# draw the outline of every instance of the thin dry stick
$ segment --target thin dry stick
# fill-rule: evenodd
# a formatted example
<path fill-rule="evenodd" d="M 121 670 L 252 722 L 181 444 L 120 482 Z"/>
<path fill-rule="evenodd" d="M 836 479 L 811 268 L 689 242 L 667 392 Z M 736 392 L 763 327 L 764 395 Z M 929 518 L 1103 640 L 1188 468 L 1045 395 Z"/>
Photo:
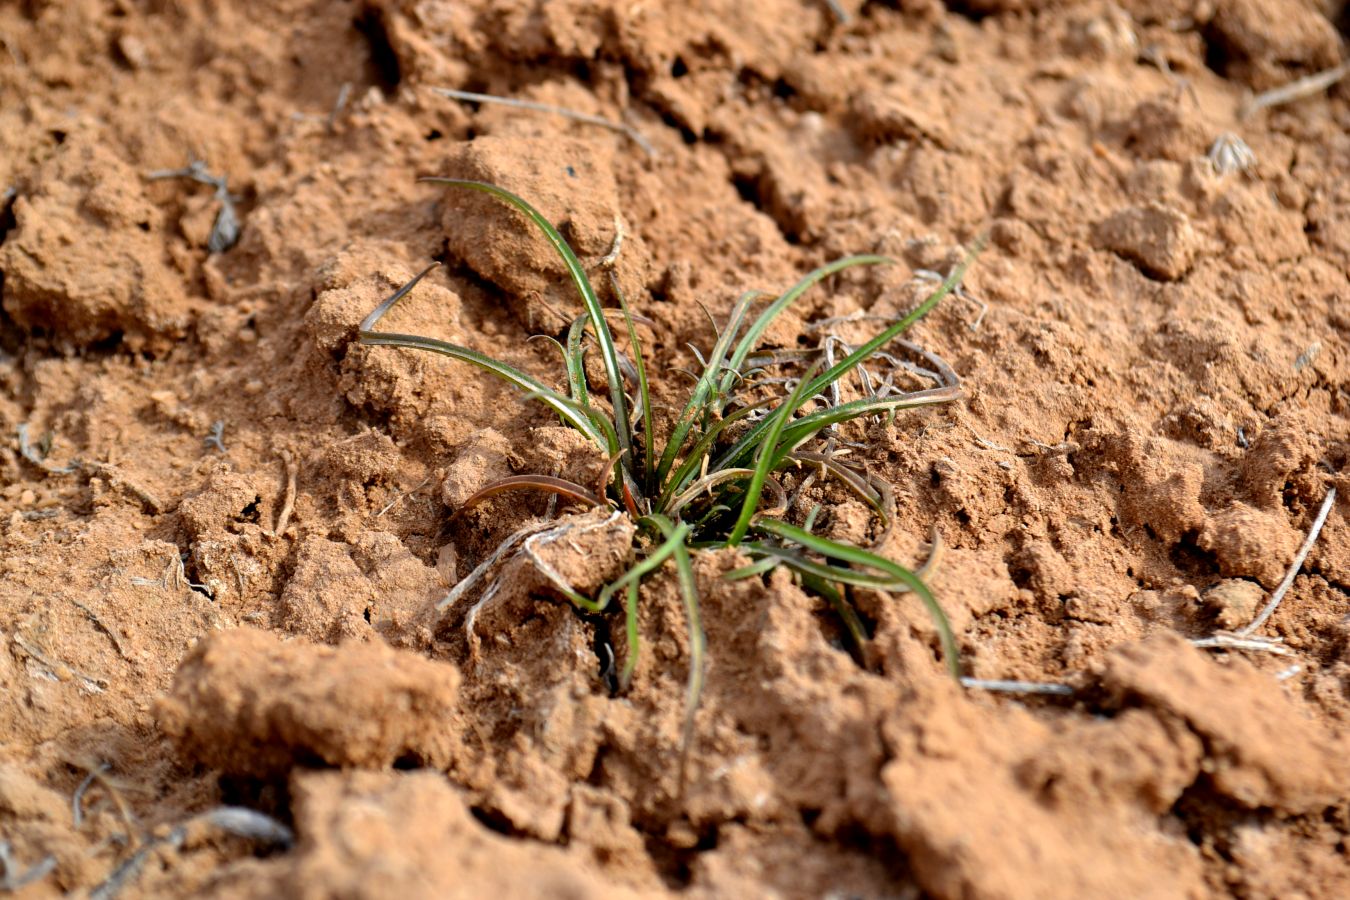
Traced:
<path fill-rule="evenodd" d="M 996 692 L 1061 696 L 1072 696 L 1075 692 L 1073 687 L 1067 684 L 1034 682 L 1015 680 L 996 680 L 961 677 L 961 683 L 963 687 Z"/>
<path fill-rule="evenodd" d="M 508 553 L 518 544 L 528 537 L 549 527 L 550 523 L 545 521 L 531 524 L 524 527 L 511 535 L 498 546 L 489 557 L 482 562 L 454 587 L 446 596 L 436 603 L 436 610 L 441 613 L 453 607 L 463 595 L 477 583 Z"/>
<path fill-rule="evenodd" d="M 77 600 L 70 600 L 77 608 L 81 610 L 92 623 L 109 638 L 120 656 L 124 659 L 130 660 L 121 642 L 119 635 L 99 617 L 95 611 L 85 604 Z"/>
<path fill-rule="evenodd" d="M 49 855 L 34 865 L 22 871 L 13 855 L 9 841 L 0 840 L 0 881 L 0 893 L 18 892 L 27 886 L 44 878 L 56 869 L 57 863 L 55 856 Z"/>
<path fill-rule="evenodd" d="M 610 251 L 599 261 L 598 266 L 604 269 L 612 269 L 616 264 L 619 257 L 626 234 L 625 226 L 621 217 L 617 213 L 614 217 L 615 235 Z"/>
<path fill-rule="evenodd" d="M 282 507 L 278 516 L 277 524 L 273 534 L 277 536 L 283 535 L 292 515 L 297 490 L 298 464 L 289 450 L 282 450 L 281 455 L 285 465 L 287 484 Z"/>
<path fill-rule="evenodd" d="M 419 484 L 406 492 L 401 492 L 390 501 L 376 514 L 376 518 L 382 517 L 405 498 L 414 494 L 423 488 L 432 480 L 432 476 L 429 476 Z"/>
<path fill-rule="evenodd" d="M 1262 109 L 1284 104 L 1305 98 L 1325 91 L 1350 74 L 1350 63 L 1344 63 L 1333 68 L 1298 79 L 1288 84 L 1266 91 L 1251 98 L 1242 104 L 1238 113 L 1240 119 L 1244 119 Z"/>
<path fill-rule="evenodd" d="M 467 102 L 490 103 L 559 115 L 576 121 L 601 127 L 626 135 L 637 144 L 650 156 L 654 157 L 658 154 L 652 144 L 634 128 L 626 124 L 562 107 L 526 100 L 439 87 L 432 87 L 433 91 L 449 98 Z"/>
<path fill-rule="evenodd" d="M 1228 649 L 1245 650 L 1271 653 L 1275 655 L 1289 655 L 1290 651 L 1281 644 L 1281 639 L 1253 638 L 1242 638 L 1230 634 L 1220 633 L 1207 638 L 1195 639 L 1189 641 L 1193 646 L 1204 649 Z"/>
<path fill-rule="evenodd" d="M 1307 536 L 1285 576 L 1272 595 L 1270 599 L 1253 621 L 1235 633 L 1238 638 L 1248 638 L 1268 620 L 1278 607 L 1291 586 L 1324 525 L 1335 500 L 1336 491 L 1333 486 L 1329 491 Z"/>
<path fill-rule="evenodd" d="M 91 770 L 78 786 L 73 796 L 72 804 L 73 826 L 77 831 L 81 829 L 84 815 L 83 808 L 83 796 L 101 772 L 106 772 L 112 767 L 105 762 Z"/>

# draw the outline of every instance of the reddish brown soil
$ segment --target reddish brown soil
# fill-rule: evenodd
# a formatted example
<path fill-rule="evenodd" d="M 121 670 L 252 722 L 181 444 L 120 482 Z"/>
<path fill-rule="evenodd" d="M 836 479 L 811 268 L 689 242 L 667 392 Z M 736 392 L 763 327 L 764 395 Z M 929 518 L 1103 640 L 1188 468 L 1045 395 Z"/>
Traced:
<path fill-rule="evenodd" d="M 13 186 L 0 208 L 0 832 L 19 871 L 52 858 L 25 896 L 92 890 L 125 862 L 120 896 L 537 896 L 1350 897 L 1350 88 L 1239 119 L 1244 96 L 1339 63 L 1338 4 L 1324 0 L 1126 0 L 1121 5 L 1022 0 L 843 2 L 847 25 L 817 0 L 264 2 L 29 0 L 0 5 L 0 190 Z M 727 551 L 698 560 L 711 663 L 683 795 L 677 779 L 689 644 L 671 575 L 643 587 L 641 661 L 631 691 L 613 696 L 601 677 L 596 628 L 519 565 L 465 640 L 463 609 L 439 617 L 432 606 L 501 540 L 547 511 L 541 499 L 502 498 L 451 520 L 473 490 L 512 472 L 563 474 L 592 484 L 602 462 L 578 438 L 484 374 L 440 358 L 355 344 L 356 325 L 378 300 L 434 256 L 447 264 L 387 318 L 389 326 L 473 345 L 555 380 L 557 352 L 528 335 L 553 331 L 579 307 L 543 242 L 491 200 L 416 182 L 431 173 L 493 180 L 534 200 L 594 266 L 626 222 L 619 281 L 648 317 L 662 403 L 675 403 L 692 354 L 743 289 L 781 289 L 817 263 L 853 252 L 887 252 L 903 265 L 848 272 L 810 295 L 771 340 L 793 346 L 813 319 L 904 311 L 926 290 L 913 269 L 945 269 L 985 225 L 992 243 L 966 281 L 974 301 L 952 299 L 912 333 L 961 373 L 966 400 L 851 433 L 871 471 L 894 484 L 902 516 L 884 551 L 917 560 L 934 525 L 948 548 L 931 583 L 955 623 L 969 675 L 1068 683 L 1075 696 L 1050 699 L 963 691 L 942 674 L 928 620 L 911 598 L 862 598 L 877 635 L 873 670 L 854 664 L 826 607 L 780 572 L 755 583 L 719 580 L 739 559 Z M 1185 641 L 1244 624 L 1278 582 L 1330 487 L 1342 498 L 1266 634 L 1290 654 L 1200 651 Z M 467 105 L 433 94 L 436 85 L 519 96 L 625 119 L 657 148 L 652 158 L 622 135 L 534 113 Z M 176 825 L 224 803 L 265 811 L 296 829 L 290 851 Z M 193 157 L 230 179 L 243 229 L 232 250 L 207 253 L 219 202 L 206 185 L 144 177 Z M 554 561 L 582 584 L 617 572 L 628 532 L 592 530 L 593 542 Z M 864 538 L 865 508 L 836 485 L 814 488 L 827 534 Z M 1219 175 L 1204 154 L 1228 130 L 1251 144 L 1256 165 Z M 19 425 L 51 446 L 41 465 L 20 455 Z M 85 792 L 77 826 L 71 795 L 100 764 L 109 767 Z"/>

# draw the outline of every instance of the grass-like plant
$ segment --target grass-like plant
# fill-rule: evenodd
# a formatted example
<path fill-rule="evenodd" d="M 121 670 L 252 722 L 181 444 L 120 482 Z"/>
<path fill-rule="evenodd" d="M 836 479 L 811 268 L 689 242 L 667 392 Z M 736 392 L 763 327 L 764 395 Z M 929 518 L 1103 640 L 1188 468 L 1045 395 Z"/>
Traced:
<path fill-rule="evenodd" d="M 756 577 L 781 566 L 793 572 L 805 587 L 826 598 L 838 612 L 859 656 L 866 658 L 867 633 L 849 598 L 853 589 L 916 594 L 935 623 L 945 661 L 954 677 L 960 674 L 957 648 L 945 613 L 918 574 L 870 550 L 813 534 L 816 509 L 799 526 L 783 519 L 790 505 L 774 474 L 790 467 L 835 477 L 870 505 L 889 531 L 896 509 L 890 486 L 847 461 L 837 448 L 837 427 L 850 421 L 958 398 L 960 384 L 942 361 L 907 344 L 935 368 L 910 367 L 940 382 L 934 389 L 905 392 L 868 370 L 880 363 L 904 365 L 884 349 L 958 286 L 979 244 L 922 303 L 856 348 L 828 335 L 819 352 L 761 351 L 760 343 L 774 319 L 817 283 L 850 267 L 892 263 L 880 255 L 849 256 L 814 270 L 751 317 L 762 292 L 751 292 L 738 299 L 706 358 L 682 409 L 668 428 L 657 430 L 636 320 L 610 272 L 619 309 L 606 311 L 576 255 L 553 225 L 526 200 L 494 184 L 442 178 L 424 180 L 488 193 L 516 208 L 541 230 L 563 261 L 586 307 L 556 344 L 564 361 L 566 389 L 558 390 L 528 374 L 473 349 L 426 337 L 373 330 L 380 318 L 436 266 L 427 268 L 381 303 L 360 325 L 360 343 L 432 351 L 484 369 L 546 406 L 600 449 L 609 461 L 597 489 L 549 476 L 514 476 L 490 484 L 465 501 L 465 507 L 510 489 L 546 491 L 587 507 L 608 507 L 635 522 L 635 565 L 592 598 L 582 595 L 551 572 L 546 573 L 562 594 L 586 612 L 601 613 L 623 592 L 628 650 L 618 681 L 626 688 L 638 658 L 638 590 L 641 579 L 673 561 L 688 623 L 691 653 L 686 699 L 685 746 L 687 750 L 703 681 L 705 644 L 691 554 L 708 548 L 735 547 L 753 562 L 724 576 L 730 579 Z M 451 603 L 518 544 L 525 553 L 537 528 L 515 534 L 446 598 Z M 598 349 L 607 391 L 602 399 L 591 394 L 584 359 L 592 345 Z M 628 355 L 616 343 L 607 312 L 622 322 L 628 341 Z M 845 401 L 840 387 L 851 374 L 861 387 L 859 398 Z M 772 369 L 807 364 L 797 377 L 770 377 Z M 765 509 L 766 491 L 776 502 Z"/>

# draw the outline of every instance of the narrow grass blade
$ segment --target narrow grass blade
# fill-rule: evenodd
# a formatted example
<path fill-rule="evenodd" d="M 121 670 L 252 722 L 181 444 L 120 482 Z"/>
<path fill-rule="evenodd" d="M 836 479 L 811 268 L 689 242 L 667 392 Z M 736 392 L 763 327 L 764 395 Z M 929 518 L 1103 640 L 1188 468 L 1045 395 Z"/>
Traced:
<path fill-rule="evenodd" d="M 359 325 L 359 332 L 364 333 L 372 330 L 384 314 L 415 288 L 417 284 L 431 272 L 440 266 L 440 262 L 434 262 L 402 286 L 378 305 Z"/>
<path fill-rule="evenodd" d="M 876 351 L 905 331 L 929 312 L 961 282 L 968 268 L 983 249 L 988 236 L 982 234 L 972 244 L 963 260 L 939 286 L 920 305 L 844 358 L 813 379 L 808 391 L 808 396 L 815 396 L 862 363 Z M 755 446 L 767 425 L 767 421 L 758 424 L 747 433 L 738 444 L 719 458 L 713 466 L 733 464 L 742 457 L 748 447 Z"/>
<path fill-rule="evenodd" d="M 807 399 L 806 388 L 815 370 L 814 365 L 800 381 L 788 399 L 770 418 L 768 431 L 762 441 L 754 466 L 754 471 L 736 522 L 727 540 L 727 546 L 734 547 L 741 541 L 757 511 L 758 503 L 765 483 L 771 470 L 781 459 L 777 451 L 780 437 L 786 424 L 801 404 Z"/>
<path fill-rule="evenodd" d="M 690 669 L 686 694 L 686 708 L 679 778 L 680 794 L 683 795 L 687 774 L 687 761 L 692 742 L 696 714 L 703 689 L 706 641 L 701 622 L 698 593 L 691 559 L 682 535 L 674 548 L 680 592 L 685 608 L 690 640 Z M 680 527 L 661 514 L 645 517 L 643 522 L 653 524 L 669 541 L 678 536 Z"/>
<path fill-rule="evenodd" d="M 753 476 L 754 470 L 742 468 L 720 470 L 697 480 L 672 500 L 665 510 L 666 515 L 676 516 L 680 509 L 697 498 L 700 493 L 710 490 L 717 485 L 729 480 L 740 479 Z"/>
<path fill-rule="evenodd" d="M 373 346 L 389 346 L 430 351 L 469 363 L 491 373 L 527 394 L 527 398 L 539 400 L 551 408 L 568 423 L 592 440 L 606 452 L 612 452 L 608 443 L 589 415 L 582 411 L 569 400 L 531 376 L 472 349 L 434 339 L 419 336 L 387 332 L 361 331 L 358 342 Z"/>
<path fill-rule="evenodd" d="M 731 344 L 748 314 L 750 304 L 765 293 L 759 291 L 751 291 L 742 295 L 733 306 L 726 328 L 721 332 L 707 361 L 703 375 L 698 380 L 683 411 L 678 418 L 663 452 L 656 473 L 656 486 L 664 491 L 664 481 L 700 413 L 717 402 L 720 395 L 717 389 L 723 362 Z"/>
<path fill-rule="evenodd" d="M 891 591 L 898 587 L 909 590 L 908 586 L 887 575 L 876 575 L 815 561 L 805 556 L 798 550 L 773 544 L 747 541 L 742 544 L 743 552 L 773 559 L 778 564 L 784 565 L 802 574 L 807 574 L 836 583 L 848 584 L 880 591 Z"/>
<path fill-rule="evenodd" d="M 833 424 L 841 423 L 880 412 L 888 412 L 928 405 L 950 402 L 961 397 L 960 388 L 943 387 L 904 395 L 881 398 L 865 398 L 810 413 L 791 423 L 781 436 L 780 445 L 798 446 L 815 434 Z"/>
<path fill-rule="evenodd" d="M 733 581 L 759 576 L 768 573 L 782 564 L 781 560 L 772 556 L 765 556 L 749 565 L 725 572 L 722 577 L 726 580 Z"/>
<path fill-rule="evenodd" d="M 813 394 L 818 393 L 859 365 L 876 351 L 901 334 L 931 311 L 962 282 L 967 271 L 985 246 L 987 235 L 981 233 L 971 245 L 961 263 L 956 266 L 948 276 L 920 305 L 821 374 L 815 380 Z"/>
<path fill-rule="evenodd" d="M 627 652 L 624 664 L 619 676 L 619 684 L 620 690 L 626 691 L 631 683 L 632 676 L 637 664 L 640 650 L 637 608 L 639 597 L 639 583 L 635 580 L 628 584 L 626 592 L 625 621 L 627 644 Z"/>
<path fill-rule="evenodd" d="M 908 569 L 883 557 L 856 547 L 823 538 L 779 520 L 761 519 L 755 525 L 756 530 L 800 545 L 808 550 L 852 565 L 872 568 L 891 576 L 896 582 L 906 585 L 921 599 L 933 620 L 938 632 L 945 662 L 953 677 L 959 679 L 961 675 L 959 653 L 950 623 L 941 607 L 924 582 Z"/>
<path fill-rule="evenodd" d="M 609 388 L 615 424 L 621 448 L 631 452 L 631 437 L 621 371 L 617 351 L 600 302 L 578 258 L 551 222 L 523 198 L 503 188 L 483 182 L 439 177 L 419 179 L 423 181 L 465 188 L 489 194 L 502 200 L 524 213 L 544 234 L 563 261 L 581 296 L 592 323 L 592 328 L 599 346 Z"/>
<path fill-rule="evenodd" d="M 645 463 L 638 480 L 642 484 L 644 493 L 652 493 L 656 488 L 653 480 L 654 460 L 654 434 L 649 386 L 640 342 L 636 330 L 635 320 L 626 301 L 614 272 L 610 270 L 609 275 L 612 289 L 620 304 L 628 334 L 636 371 L 641 406 L 643 457 Z"/>
<path fill-rule="evenodd" d="M 584 366 L 585 347 L 584 342 L 584 331 L 588 316 L 584 315 L 576 318 L 569 327 L 564 357 L 571 397 L 575 401 L 583 406 L 589 407 L 589 397 Z"/>
<path fill-rule="evenodd" d="M 602 505 L 602 501 L 584 487 L 568 480 L 542 475 L 519 475 L 506 477 L 493 482 L 476 492 L 466 499 L 454 514 L 459 515 L 486 499 L 507 492 L 519 490 L 533 490 L 549 492 L 592 507 Z"/>
<path fill-rule="evenodd" d="M 943 387 L 903 395 L 880 398 L 864 398 L 807 414 L 786 427 L 779 441 L 780 452 L 785 455 L 793 448 L 800 446 L 812 436 L 833 424 L 840 423 L 878 413 L 954 401 L 961 396 L 959 387 Z M 712 463 L 713 467 L 733 466 L 744 461 L 762 438 L 766 423 L 760 423 L 750 430 Z"/>
<path fill-rule="evenodd" d="M 683 548 L 691 532 L 687 525 L 675 525 L 670 533 L 663 533 L 666 539 L 623 575 L 603 588 L 595 601 L 597 612 L 607 608 L 613 597 L 620 590 L 635 589 L 642 579 L 658 569 Z"/>
<path fill-rule="evenodd" d="M 738 344 L 729 361 L 731 370 L 739 372 L 746 358 L 757 346 L 764 333 L 785 309 L 799 298 L 811 287 L 830 276 L 851 267 L 862 265 L 887 265 L 895 263 L 890 257 L 872 255 L 857 255 L 834 261 L 809 273 L 795 285 L 776 300 L 759 315 Z M 721 389 L 724 394 L 731 388 L 728 376 L 723 379 Z"/>
<path fill-rule="evenodd" d="M 704 462 L 716 440 L 725 429 L 749 415 L 757 409 L 770 404 L 773 400 L 765 400 L 758 403 L 747 406 L 716 422 L 700 437 L 679 467 L 668 481 L 656 505 L 658 511 L 665 511 L 674 495 L 685 487 L 701 469 Z"/>

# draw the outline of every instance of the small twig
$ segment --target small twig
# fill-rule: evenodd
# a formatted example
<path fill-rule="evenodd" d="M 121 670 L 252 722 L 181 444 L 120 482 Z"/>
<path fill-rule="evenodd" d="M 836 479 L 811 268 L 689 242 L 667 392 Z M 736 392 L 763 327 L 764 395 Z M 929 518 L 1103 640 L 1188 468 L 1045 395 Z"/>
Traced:
<path fill-rule="evenodd" d="M 852 19 L 849 14 L 837 0 L 824 0 L 825 5 L 840 25 L 848 25 Z"/>
<path fill-rule="evenodd" d="M 452 589 L 446 596 L 436 603 L 437 611 L 444 612 L 454 606 L 462 596 L 476 584 L 508 553 L 519 543 L 532 535 L 549 527 L 550 523 L 545 521 L 533 523 L 518 530 L 501 543 L 494 551 Z"/>
<path fill-rule="evenodd" d="M 89 900 L 109 900 L 119 894 L 123 888 L 136 879 L 149 855 L 162 845 L 176 850 L 181 847 L 186 839 L 186 829 L 181 826 L 175 828 L 165 837 L 150 840 L 113 870 L 109 877 L 94 888 L 89 895 Z"/>
<path fill-rule="evenodd" d="M 1204 649 L 1232 649 L 1271 653 L 1277 655 L 1289 655 L 1289 650 L 1282 645 L 1282 638 L 1245 638 L 1222 632 L 1207 638 L 1193 639 L 1189 642 L 1194 646 Z"/>
<path fill-rule="evenodd" d="M 82 826 L 84 813 L 83 808 L 83 796 L 100 774 L 109 771 L 111 767 L 108 763 L 102 763 L 93 769 L 89 773 L 81 782 L 74 793 L 72 801 L 73 827 L 78 831 Z"/>
<path fill-rule="evenodd" d="M 1292 102 L 1321 93 L 1331 87 L 1350 74 L 1350 63 L 1344 63 L 1330 69 L 1301 78 L 1282 86 L 1266 91 L 1248 99 L 1241 104 L 1238 111 L 1238 118 L 1244 119 L 1263 109 Z"/>
<path fill-rule="evenodd" d="M 466 102 L 489 103 L 559 115 L 576 121 L 601 127 L 624 134 L 636 143 L 650 156 L 654 157 L 658 154 L 652 144 L 638 131 L 627 124 L 565 108 L 533 101 L 438 87 L 434 87 L 430 90 L 449 98 Z"/>
<path fill-rule="evenodd" d="M 1285 681 L 1295 676 L 1301 672 L 1303 667 L 1299 664 L 1293 664 L 1275 675 L 1276 680 L 1281 681 Z"/>
<path fill-rule="evenodd" d="M 288 525 L 293 511 L 297 492 L 298 464 L 290 450 L 282 450 L 281 454 L 285 467 L 287 482 L 282 506 L 278 515 L 277 523 L 273 534 L 278 537 L 283 536 Z"/>
<path fill-rule="evenodd" d="M 1149 44 L 1139 51 L 1138 58 L 1156 66 L 1173 85 L 1179 98 L 1182 93 L 1188 94 L 1195 105 L 1200 106 L 1198 94 L 1190 80 L 1176 74 L 1160 47 L 1156 44 Z"/>
<path fill-rule="evenodd" d="M 552 544 L 573 533 L 580 535 L 607 528 L 624 515 L 623 511 L 615 510 L 603 521 L 579 525 L 574 522 L 565 522 L 545 531 L 533 534 L 524 541 L 521 552 L 528 557 L 537 570 L 542 574 L 561 592 L 570 598 L 579 594 L 556 569 L 539 555 L 534 545 L 546 542 Z M 570 545 L 581 555 L 579 548 L 574 543 Z"/>
<path fill-rule="evenodd" d="M 995 680 L 961 677 L 962 687 L 997 692 L 1061 696 L 1072 696 L 1076 690 L 1068 684 L 1035 682 L 1015 680 Z"/>
<path fill-rule="evenodd" d="M 109 638 L 120 656 L 129 660 L 118 634 L 101 619 L 90 607 L 78 600 L 72 599 L 72 603 L 83 612 L 90 621 Z"/>
<path fill-rule="evenodd" d="M 15 645 L 40 665 L 45 666 L 50 674 L 57 679 L 73 678 L 81 682 L 88 691 L 95 694 L 104 692 L 110 684 L 107 680 L 88 675 L 61 661 L 52 659 L 32 643 L 24 638 L 19 633 L 14 633 L 11 638 Z"/>
<path fill-rule="evenodd" d="M 350 82 L 344 82 L 340 88 L 333 108 L 328 118 L 328 127 L 330 131 L 334 129 L 341 113 L 346 106 L 349 98 L 352 86 Z"/>
<path fill-rule="evenodd" d="M 73 463 L 59 467 L 47 461 L 44 454 L 39 454 L 38 450 L 31 445 L 29 437 L 29 427 L 26 423 L 22 423 L 16 428 L 20 454 L 26 460 L 47 472 L 55 474 L 67 474 L 73 472 L 77 469 L 77 465 Z"/>
<path fill-rule="evenodd" d="M 160 581 L 161 586 L 167 587 L 171 579 L 174 588 L 193 590 L 201 592 L 209 596 L 213 595 L 208 585 L 191 582 L 186 574 L 185 565 L 185 556 L 174 554 L 165 572 Z"/>
<path fill-rule="evenodd" d="M 185 829 L 199 823 L 241 837 L 277 847 L 288 848 L 294 845 L 295 835 L 291 829 L 276 819 L 246 807 L 222 806 L 192 818 L 181 826 Z"/>
<path fill-rule="evenodd" d="M 189 830 L 198 824 L 261 843 L 286 849 L 294 845 L 295 836 L 291 829 L 275 819 L 250 809 L 240 807 L 224 806 L 199 814 L 172 828 L 166 836 L 149 840 L 135 853 L 118 866 L 108 877 L 89 893 L 90 900 L 110 900 L 138 878 L 148 856 L 161 846 L 174 851 L 180 850 L 188 840 Z"/>
<path fill-rule="evenodd" d="M 974 321 L 968 326 L 971 331 L 977 330 L 982 323 L 989 309 L 989 304 L 969 294 L 965 289 L 963 283 L 957 283 L 952 290 L 952 294 L 958 298 L 974 304 L 978 307 L 980 311 Z M 916 269 L 913 274 L 917 279 L 922 281 L 940 283 L 944 282 L 949 275 L 944 275 L 935 271 L 926 269 Z"/>
<path fill-rule="evenodd" d="M 481 610 L 487 606 L 495 596 L 501 587 L 501 583 L 498 579 L 491 584 L 476 603 L 471 607 L 466 615 L 464 626 L 466 636 L 466 640 L 475 659 L 477 658 L 477 649 L 479 642 L 475 632 L 476 620 Z"/>
<path fill-rule="evenodd" d="M 3 867 L 3 876 L 0 876 L 0 892 L 15 892 L 46 877 L 57 867 L 57 859 L 50 854 L 26 870 L 20 871 L 17 862 L 13 857 L 12 848 L 8 841 L 0 840 L 0 867 Z"/>
<path fill-rule="evenodd" d="M 177 169 L 157 170 L 147 173 L 145 177 L 150 180 L 159 180 L 177 178 L 187 178 L 214 188 L 214 196 L 220 207 L 208 238 L 208 251 L 213 254 L 221 253 L 229 249 L 238 241 L 240 225 L 234 198 L 228 191 L 228 176 L 211 176 L 203 160 L 192 159 L 187 166 Z"/>
<path fill-rule="evenodd" d="M 390 501 L 376 514 L 375 518 L 382 517 L 405 498 L 414 494 L 428 484 L 432 479 L 432 475 L 428 477 L 411 489 L 405 492 L 401 492 Z"/>
<path fill-rule="evenodd" d="M 1325 523 L 1335 500 L 1336 492 L 1335 488 L 1331 486 L 1304 542 L 1284 578 L 1274 591 L 1266 605 L 1251 623 L 1236 632 L 1238 637 L 1248 637 L 1265 624 L 1278 607 L 1293 583 Z"/>
<path fill-rule="evenodd" d="M 603 269 L 612 269 L 616 264 L 621 251 L 626 232 L 622 217 L 617 214 L 614 217 L 615 234 L 610 251 L 599 261 L 598 266 Z"/>

